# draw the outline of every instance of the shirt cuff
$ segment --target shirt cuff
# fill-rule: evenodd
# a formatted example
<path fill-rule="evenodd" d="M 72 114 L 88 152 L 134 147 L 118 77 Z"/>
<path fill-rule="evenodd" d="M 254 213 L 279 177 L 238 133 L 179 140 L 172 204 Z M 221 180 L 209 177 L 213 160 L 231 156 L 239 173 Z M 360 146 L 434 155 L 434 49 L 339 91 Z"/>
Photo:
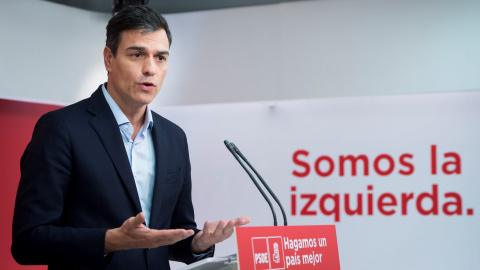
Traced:
<path fill-rule="evenodd" d="M 211 257 L 213 256 L 214 246 L 209 247 L 204 253 L 199 254 L 193 253 L 193 256 L 196 261 L 209 257 Z"/>

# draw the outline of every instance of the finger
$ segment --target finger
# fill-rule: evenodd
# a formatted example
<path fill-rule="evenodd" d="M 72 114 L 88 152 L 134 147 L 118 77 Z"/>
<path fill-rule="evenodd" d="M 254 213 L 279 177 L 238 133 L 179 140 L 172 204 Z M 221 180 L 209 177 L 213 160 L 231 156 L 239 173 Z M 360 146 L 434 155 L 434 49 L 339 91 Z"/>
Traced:
<path fill-rule="evenodd" d="M 222 241 L 228 238 L 233 234 L 235 225 L 235 220 L 229 220 L 227 224 L 223 230 Z"/>
<path fill-rule="evenodd" d="M 211 224 L 208 220 L 206 221 L 205 221 L 204 225 L 203 230 L 208 229 L 210 228 Z"/>
<path fill-rule="evenodd" d="M 228 222 L 224 220 L 220 220 L 222 221 L 218 221 L 218 223 L 215 229 L 214 236 L 215 239 L 220 240 L 222 238 L 224 231 L 225 227 L 227 226 Z"/>
<path fill-rule="evenodd" d="M 155 242 L 155 246 L 171 245 L 177 242 L 185 239 L 193 235 L 194 231 L 193 230 L 177 229 L 173 229 L 171 230 L 152 230 L 152 231 L 154 235 L 153 237 L 157 240 Z"/>
<path fill-rule="evenodd" d="M 136 217 L 131 217 L 126 220 L 121 227 L 128 230 L 137 228 L 138 227 L 145 221 L 145 216 L 141 211 L 140 213 L 135 216 Z"/>
<path fill-rule="evenodd" d="M 248 217 L 241 217 L 234 220 L 229 220 L 223 231 L 222 239 L 219 241 L 222 241 L 228 238 L 232 235 L 234 231 L 234 227 L 241 226 L 249 223 L 250 222 L 250 218 Z"/>
<path fill-rule="evenodd" d="M 204 225 L 203 232 L 206 236 L 210 236 L 214 235 L 216 228 L 218 225 L 218 221 L 216 222 L 212 222 L 206 221 Z"/>
<path fill-rule="evenodd" d="M 170 244 L 180 241 L 189 237 L 193 235 L 195 231 L 191 230 L 179 229 L 175 229 L 173 230 L 164 230 L 163 232 L 165 233 L 166 239 L 168 239 L 173 242 Z"/>
<path fill-rule="evenodd" d="M 240 217 L 235 219 L 234 222 L 235 220 L 235 225 L 233 226 L 242 226 L 247 224 L 250 223 L 250 218 L 245 216 L 246 217 Z"/>
<path fill-rule="evenodd" d="M 233 228 L 235 225 L 235 220 L 229 220 L 228 221 L 224 221 L 225 223 L 225 227 L 224 225 L 222 229 L 224 233 L 229 230 L 233 230 Z"/>
<path fill-rule="evenodd" d="M 182 238 L 183 239 L 187 238 L 193 235 L 194 235 L 194 230 L 190 229 L 189 230 L 181 229 L 175 229 L 177 230 L 181 231 L 180 232 L 178 236 Z"/>
<path fill-rule="evenodd" d="M 142 212 L 138 213 L 134 218 L 132 224 L 132 226 L 137 227 L 141 225 L 145 222 L 146 218 L 145 214 Z"/>

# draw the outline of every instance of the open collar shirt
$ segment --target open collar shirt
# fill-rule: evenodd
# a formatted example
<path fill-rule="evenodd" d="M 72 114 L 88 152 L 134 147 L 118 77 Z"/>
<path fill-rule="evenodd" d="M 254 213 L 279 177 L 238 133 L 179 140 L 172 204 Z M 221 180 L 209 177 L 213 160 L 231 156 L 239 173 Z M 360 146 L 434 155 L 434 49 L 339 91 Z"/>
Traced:
<path fill-rule="evenodd" d="M 136 186 L 142 209 L 146 217 L 146 226 L 149 226 L 151 208 L 153 193 L 155 174 L 155 155 L 152 134 L 153 120 L 151 111 L 148 104 L 146 110 L 146 114 L 144 123 L 134 140 L 131 139 L 133 132 L 133 126 L 120 108 L 107 91 L 104 84 L 102 87 L 102 91 L 109 106 L 113 113 L 119 127 L 135 181 Z"/>

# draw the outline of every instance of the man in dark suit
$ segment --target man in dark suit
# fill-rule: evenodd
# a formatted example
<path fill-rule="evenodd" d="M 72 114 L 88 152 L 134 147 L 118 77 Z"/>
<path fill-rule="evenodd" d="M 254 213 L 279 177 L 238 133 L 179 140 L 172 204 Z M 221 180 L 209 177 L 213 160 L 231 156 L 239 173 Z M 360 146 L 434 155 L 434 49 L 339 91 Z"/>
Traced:
<path fill-rule="evenodd" d="M 186 138 L 181 128 L 150 110 L 148 105 L 158 94 L 166 74 L 171 38 L 168 26 L 163 17 L 146 7 L 129 7 L 114 16 L 107 25 L 107 42 L 104 52 L 105 67 L 108 72 L 108 81 L 94 92 L 90 98 L 42 116 L 35 127 L 32 139 L 21 158 L 21 178 L 17 194 L 13 224 L 12 254 L 17 262 L 24 264 L 48 264 L 50 269 L 169 269 L 168 259 L 189 263 L 213 255 L 214 244 L 223 241 L 231 235 L 234 227 L 249 223 L 249 218 L 245 217 L 229 221 L 205 222 L 203 230 L 196 229 L 191 198 L 190 166 Z"/>

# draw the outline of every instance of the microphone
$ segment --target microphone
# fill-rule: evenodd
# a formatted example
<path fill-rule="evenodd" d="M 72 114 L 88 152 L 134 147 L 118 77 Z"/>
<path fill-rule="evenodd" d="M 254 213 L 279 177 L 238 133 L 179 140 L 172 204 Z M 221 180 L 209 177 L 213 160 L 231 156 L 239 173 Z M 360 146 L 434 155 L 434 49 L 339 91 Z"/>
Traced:
<path fill-rule="evenodd" d="M 279 207 L 280 207 L 282 214 L 285 227 L 287 224 L 287 220 L 286 215 L 284 209 L 282 205 L 277 197 L 264 180 L 261 176 L 249 162 L 241 152 L 235 145 L 233 142 L 231 144 L 236 153 L 242 158 L 253 171 L 255 174 L 259 179 L 263 185 L 276 202 Z"/>
<path fill-rule="evenodd" d="M 273 207 L 271 202 L 263 190 L 253 176 L 240 159 L 239 156 L 245 161 L 250 168 L 260 180 L 263 185 L 274 199 L 279 206 L 282 212 L 285 227 L 287 225 L 287 221 L 285 212 L 280 202 L 273 192 L 269 187 L 264 180 L 251 164 L 248 161 L 238 148 L 237 148 L 233 142 L 231 143 L 226 140 L 225 139 L 224 143 L 229 151 L 230 151 L 237 161 L 243 168 L 247 173 L 269 205 L 272 212 L 273 217 L 274 221 L 274 226 L 277 226 L 277 221 L 276 214 Z"/>
<path fill-rule="evenodd" d="M 243 168 L 249 176 L 255 185 L 262 195 L 269 205 L 270 209 L 271 209 L 274 221 L 274 226 L 277 226 L 277 217 L 271 202 L 258 183 L 250 172 L 243 163 L 235 152 L 232 145 L 226 140 L 225 139 L 224 143 L 229 151 L 230 151 L 237 161 Z"/>

